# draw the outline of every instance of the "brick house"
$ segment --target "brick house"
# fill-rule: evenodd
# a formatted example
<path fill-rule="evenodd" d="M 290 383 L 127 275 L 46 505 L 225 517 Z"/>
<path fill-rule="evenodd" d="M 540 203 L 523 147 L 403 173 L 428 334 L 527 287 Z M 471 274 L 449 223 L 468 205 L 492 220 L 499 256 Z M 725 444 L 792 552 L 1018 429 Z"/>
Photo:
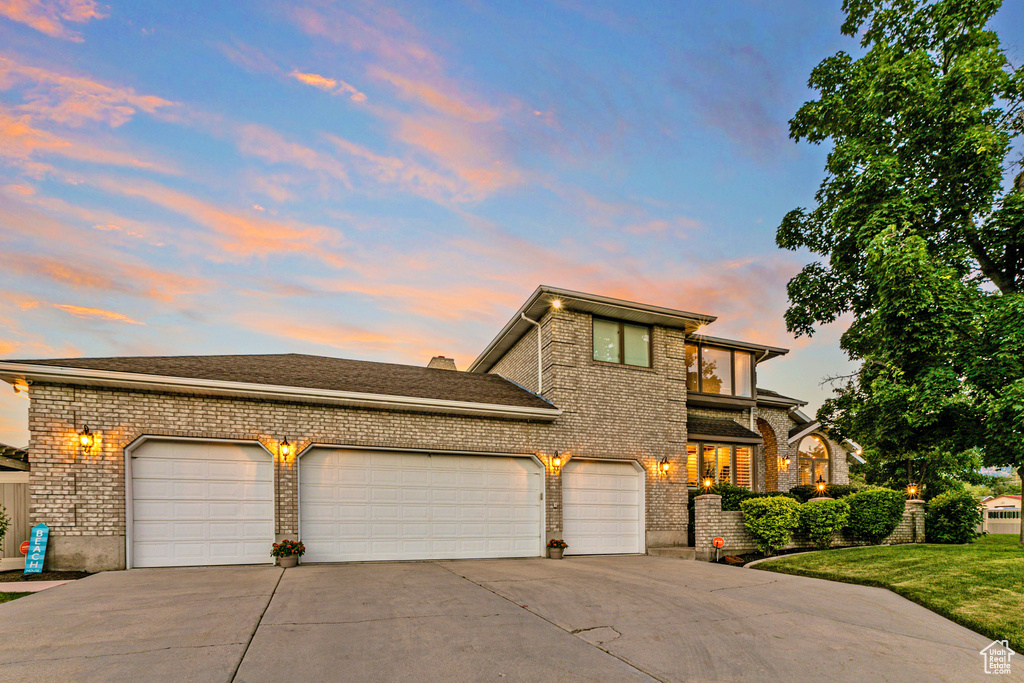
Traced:
<path fill-rule="evenodd" d="M 698 332 L 715 317 L 549 287 L 540 286 L 465 372 L 442 356 L 421 367 L 301 355 L 96 358 L 0 361 L 0 378 L 30 392 L 31 522 L 50 525 L 49 567 L 94 569 L 268 562 L 272 541 L 298 537 L 308 546 L 305 561 L 332 561 L 540 556 L 549 538 L 565 538 L 569 554 L 644 553 L 651 547 L 687 545 L 687 500 L 699 479 L 706 476 L 759 490 L 782 490 L 818 479 L 847 484 L 849 449 L 834 442 L 798 409 L 805 403 L 756 387 L 757 365 L 787 353 L 785 349 L 706 336 Z"/>

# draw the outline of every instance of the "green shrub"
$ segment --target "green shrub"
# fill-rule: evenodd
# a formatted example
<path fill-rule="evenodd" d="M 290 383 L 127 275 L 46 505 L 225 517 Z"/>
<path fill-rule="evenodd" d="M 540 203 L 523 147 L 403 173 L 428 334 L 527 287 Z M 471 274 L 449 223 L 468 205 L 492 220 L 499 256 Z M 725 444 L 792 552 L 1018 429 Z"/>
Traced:
<path fill-rule="evenodd" d="M 825 495 L 837 499 L 847 497 L 860 490 L 860 487 L 849 485 L 829 484 L 826 489 Z M 811 499 L 821 496 L 814 484 L 806 484 L 793 487 L 790 491 L 801 502 L 806 502 Z"/>
<path fill-rule="evenodd" d="M 820 500 L 804 503 L 800 508 L 800 528 L 819 549 L 825 549 L 829 547 L 835 534 L 845 526 L 849 513 L 849 504 L 843 500 Z"/>
<path fill-rule="evenodd" d="M 926 537 L 928 542 L 958 544 L 967 543 L 982 535 L 975 530 L 983 520 L 983 513 L 977 501 L 969 492 L 962 490 L 950 490 L 935 497 L 927 504 L 926 525 Z"/>
<path fill-rule="evenodd" d="M 905 505 L 905 497 L 902 492 L 876 487 L 868 487 L 844 499 L 849 504 L 849 515 L 846 527 L 853 537 L 877 544 L 892 533 L 901 521 Z"/>
<path fill-rule="evenodd" d="M 764 497 L 749 498 L 741 502 L 740 506 L 744 516 L 744 525 L 754 538 L 758 550 L 766 555 L 771 555 L 789 543 L 793 530 L 798 526 L 800 503 L 792 498 L 781 496 L 768 496 Z"/>
<path fill-rule="evenodd" d="M 797 498 L 788 492 L 775 492 L 761 493 L 750 491 L 749 489 L 728 483 L 720 483 L 713 486 L 709 492 L 715 494 L 722 496 L 721 506 L 723 511 L 740 511 L 742 501 L 752 498 L 775 496 L 783 496 L 795 499 Z M 704 494 L 704 490 L 699 490 L 690 497 L 691 501 L 696 495 Z"/>

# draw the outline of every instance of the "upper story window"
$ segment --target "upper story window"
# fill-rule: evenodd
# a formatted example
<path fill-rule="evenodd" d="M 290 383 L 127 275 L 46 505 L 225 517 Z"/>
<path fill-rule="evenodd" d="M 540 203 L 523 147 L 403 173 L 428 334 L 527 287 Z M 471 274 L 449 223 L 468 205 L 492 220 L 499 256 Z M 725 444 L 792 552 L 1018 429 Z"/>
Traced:
<path fill-rule="evenodd" d="M 698 344 L 686 344 L 687 390 L 692 392 L 751 398 L 753 394 L 754 378 L 753 356 L 750 352 Z"/>
<path fill-rule="evenodd" d="M 594 317 L 593 322 L 593 360 L 598 361 L 644 367 L 651 367 L 651 355 L 650 351 L 651 329 L 647 326 L 603 319 Z"/>

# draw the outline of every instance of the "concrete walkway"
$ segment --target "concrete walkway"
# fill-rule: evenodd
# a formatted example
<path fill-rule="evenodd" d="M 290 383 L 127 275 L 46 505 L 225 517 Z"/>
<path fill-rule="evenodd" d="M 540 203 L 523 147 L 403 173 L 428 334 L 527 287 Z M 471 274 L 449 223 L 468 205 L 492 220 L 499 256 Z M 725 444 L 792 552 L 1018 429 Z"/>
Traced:
<path fill-rule="evenodd" d="M 0 606 L 0 671 L 12 680 L 281 681 L 708 681 L 984 681 L 981 651 L 988 640 L 884 590 L 659 557 L 629 556 L 580 558 L 301 566 L 294 569 L 247 567 L 144 570 L 100 574 Z M 1024 662 L 1014 662 L 1014 675 L 999 680 L 1024 680 Z"/>

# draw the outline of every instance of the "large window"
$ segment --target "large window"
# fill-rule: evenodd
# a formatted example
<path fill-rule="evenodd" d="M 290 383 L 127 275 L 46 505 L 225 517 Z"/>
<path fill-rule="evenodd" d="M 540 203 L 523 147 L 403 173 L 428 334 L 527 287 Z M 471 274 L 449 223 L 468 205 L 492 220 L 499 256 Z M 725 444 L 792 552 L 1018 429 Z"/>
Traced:
<path fill-rule="evenodd" d="M 824 441 L 816 435 L 810 435 L 802 438 L 798 451 L 798 477 L 800 485 L 816 484 L 819 478 L 830 483 L 829 460 L 829 451 Z"/>
<path fill-rule="evenodd" d="M 752 447 L 726 444 L 698 443 L 687 445 L 688 480 L 690 485 L 699 486 L 705 477 L 711 478 L 715 483 L 729 483 L 751 489 L 751 473 Z"/>
<path fill-rule="evenodd" d="M 593 322 L 593 359 L 598 361 L 644 367 L 651 367 L 650 343 L 651 331 L 649 327 L 617 321 L 607 320 L 594 317 Z"/>
<path fill-rule="evenodd" d="M 753 396 L 754 371 L 752 354 L 748 352 L 698 344 L 686 344 L 687 389 L 692 392 L 749 398 Z"/>

